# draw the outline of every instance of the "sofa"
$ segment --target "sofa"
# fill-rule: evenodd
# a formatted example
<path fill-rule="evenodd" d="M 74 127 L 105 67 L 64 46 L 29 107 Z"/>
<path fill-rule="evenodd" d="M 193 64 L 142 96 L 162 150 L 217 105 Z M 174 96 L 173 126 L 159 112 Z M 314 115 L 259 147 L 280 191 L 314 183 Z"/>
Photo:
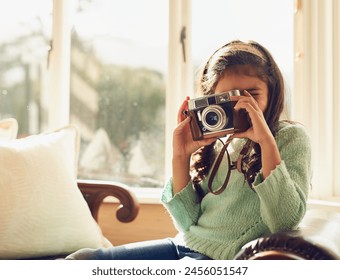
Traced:
<path fill-rule="evenodd" d="M 77 184 L 88 205 L 92 215 L 94 219 L 98 222 L 98 215 L 100 206 L 106 197 L 112 197 L 118 199 L 120 206 L 116 210 L 116 217 L 120 222 L 127 223 L 133 221 L 137 217 L 139 209 L 139 203 L 133 192 L 125 185 L 121 183 L 117 182 L 106 181 L 96 180 L 84 180 L 78 179 Z"/>
<path fill-rule="evenodd" d="M 129 187 L 119 183 L 78 179 L 77 174 L 79 143 L 79 133 L 75 127 L 69 126 L 17 140 L 18 125 L 14 119 L 0 120 L 0 255 L 0 259 L 50 259 L 61 258 L 74 251 L 85 247 L 94 248 L 112 246 L 102 233 L 97 223 L 100 206 L 104 199 L 109 196 L 115 196 L 120 203 L 116 213 L 116 218 L 122 222 L 130 222 L 136 218 L 139 207 L 138 202 Z M 299 226 L 296 230 L 281 232 L 259 238 L 244 245 L 235 257 L 236 260 L 321 260 L 340 259 L 340 214 L 330 211 L 324 211 L 309 209 Z"/>

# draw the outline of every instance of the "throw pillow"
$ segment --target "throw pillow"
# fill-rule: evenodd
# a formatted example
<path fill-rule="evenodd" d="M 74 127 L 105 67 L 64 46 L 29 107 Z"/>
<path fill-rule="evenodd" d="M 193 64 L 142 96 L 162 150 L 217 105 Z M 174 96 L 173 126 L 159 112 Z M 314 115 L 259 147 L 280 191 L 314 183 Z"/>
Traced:
<path fill-rule="evenodd" d="M 87 205 L 77 186 L 76 180 L 79 144 L 79 137 L 77 129 L 71 125 L 59 130 L 10 141 L 0 142 L 0 250 L 0 259 L 11 259 L 34 258 L 47 256 L 68 254 L 84 247 L 95 248 L 106 246 L 108 241 L 104 238 L 99 227 L 93 218 Z"/>
<path fill-rule="evenodd" d="M 0 141 L 5 141 L 15 139 L 17 136 L 18 128 L 18 124 L 15 118 L 8 118 L 6 119 L 0 120 Z"/>

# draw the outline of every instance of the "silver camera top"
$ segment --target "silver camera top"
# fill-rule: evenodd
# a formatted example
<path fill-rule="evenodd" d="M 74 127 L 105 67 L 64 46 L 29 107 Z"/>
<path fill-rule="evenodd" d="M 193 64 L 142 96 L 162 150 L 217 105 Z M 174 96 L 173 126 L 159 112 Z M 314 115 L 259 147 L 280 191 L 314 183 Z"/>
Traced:
<path fill-rule="evenodd" d="M 238 90 L 232 90 L 225 92 L 216 94 L 208 95 L 201 97 L 189 100 L 188 103 L 188 109 L 190 110 L 194 110 L 205 107 L 215 104 L 219 104 L 227 102 L 229 102 L 231 96 L 240 96 L 242 91 Z"/>

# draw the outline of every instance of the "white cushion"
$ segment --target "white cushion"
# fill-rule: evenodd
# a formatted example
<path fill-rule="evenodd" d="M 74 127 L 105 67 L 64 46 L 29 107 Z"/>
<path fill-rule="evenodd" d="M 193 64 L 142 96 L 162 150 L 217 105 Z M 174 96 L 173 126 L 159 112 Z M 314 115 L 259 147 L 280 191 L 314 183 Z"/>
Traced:
<path fill-rule="evenodd" d="M 0 141 L 6 141 L 14 139 L 17 137 L 18 128 L 18 124 L 15 118 L 8 118 L 6 119 L 0 120 Z"/>
<path fill-rule="evenodd" d="M 97 224 L 93 218 L 83 197 L 77 186 L 76 181 L 79 141 L 79 137 L 76 127 L 69 126 L 56 131 L 32 136 L 21 139 L 0 142 L 0 259 L 7 259 L 30 258 L 63 254 L 67 254 L 84 247 L 95 248 L 106 246 L 107 242 Z"/>

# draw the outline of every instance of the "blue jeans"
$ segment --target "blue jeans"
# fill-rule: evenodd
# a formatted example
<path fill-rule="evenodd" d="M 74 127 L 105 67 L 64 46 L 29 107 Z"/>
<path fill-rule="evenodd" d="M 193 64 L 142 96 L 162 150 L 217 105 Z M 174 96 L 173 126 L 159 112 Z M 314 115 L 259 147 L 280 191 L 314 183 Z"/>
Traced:
<path fill-rule="evenodd" d="M 107 248 L 93 249 L 81 249 L 70 255 L 65 259 L 70 260 L 179 260 L 185 258 L 200 260 L 209 260 L 210 258 L 181 245 L 177 244 L 174 240 L 169 238 L 170 239 L 164 239 L 149 241 L 140 242 Z"/>

